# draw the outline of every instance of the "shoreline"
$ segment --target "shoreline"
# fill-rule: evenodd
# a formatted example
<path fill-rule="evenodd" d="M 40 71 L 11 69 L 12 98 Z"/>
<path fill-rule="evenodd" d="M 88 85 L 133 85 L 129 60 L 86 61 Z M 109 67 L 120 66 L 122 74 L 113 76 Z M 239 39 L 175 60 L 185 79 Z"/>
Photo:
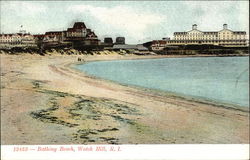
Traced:
<path fill-rule="evenodd" d="M 154 92 L 129 86 L 125 86 L 104 80 L 98 79 L 94 79 L 87 75 L 70 67 L 76 63 L 78 57 L 84 58 L 86 61 L 101 60 L 129 59 L 142 58 L 141 56 L 101 55 L 88 56 L 80 55 L 69 56 L 55 55 L 50 56 L 26 55 L 1 55 L 1 96 L 2 144 L 168 144 L 175 143 L 179 144 L 208 143 L 216 144 L 221 143 L 249 143 L 249 124 L 248 120 L 249 116 L 248 112 L 217 107 L 209 104 L 192 101 L 169 95 L 162 95 L 158 92 Z M 11 135 L 6 133 L 14 133 Z"/>
<path fill-rule="evenodd" d="M 203 103 L 211 105 L 214 107 L 223 107 L 228 109 L 237 110 L 245 112 L 249 112 L 249 106 L 241 106 L 241 105 L 224 102 L 218 100 L 210 99 L 208 98 L 195 96 L 178 93 L 156 89 L 139 86 L 130 84 L 126 84 L 122 83 L 112 80 L 110 80 L 96 76 L 90 75 L 87 73 L 76 68 L 75 66 L 79 65 L 83 65 L 88 63 L 100 61 L 104 61 L 102 60 L 88 60 L 84 62 L 80 62 L 72 63 L 65 66 L 68 67 L 94 80 L 99 80 L 104 82 L 108 82 L 120 85 L 127 87 L 129 87 L 148 92 L 153 92 L 153 94 L 156 94 L 162 96 L 168 96 L 175 97 L 189 101 L 194 102 Z M 131 58 L 133 57 L 122 59 L 118 59 L 119 61 L 122 60 L 135 60 L 154 59 L 171 58 L 191 58 L 186 56 L 182 57 L 177 56 L 169 57 L 168 56 L 158 57 L 153 56 L 153 57 L 141 57 Z M 196 56 L 190 57 L 192 58 L 204 57 L 219 57 L 210 55 L 208 56 Z M 107 61 L 113 61 L 112 59 L 108 60 L 104 60 Z M 240 57 L 244 57 L 242 56 L 237 56 Z M 114 61 L 117 61 L 116 58 Z M 229 57 L 231 56 L 227 56 L 225 57 Z"/>
<path fill-rule="evenodd" d="M 161 96 L 169 96 L 174 97 L 188 101 L 192 102 L 203 103 L 210 105 L 214 107 L 222 107 L 227 109 L 243 111 L 244 112 L 249 112 L 249 107 L 240 105 L 223 102 L 220 102 L 222 101 L 207 98 L 194 96 L 190 95 L 186 95 L 169 91 L 167 91 L 156 89 L 139 86 L 130 84 L 126 84 L 118 82 L 111 80 L 106 79 L 99 77 L 90 75 L 87 73 L 79 70 L 73 67 L 71 67 L 71 69 L 76 70 L 83 73 L 83 75 L 87 76 L 89 78 L 96 80 L 102 81 L 107 83 L 107 82 L 120 85 L 126 87 L 132 88 L 143 91 L 148 92 L 153 92 L 153 96 L 155 94 Z M 80 64 L 76 64 L 72 64 L 69 65 L 82 65 Z M 93 61 L 88 61 L 87 63 L 91 62 L 95 62 Z"/>

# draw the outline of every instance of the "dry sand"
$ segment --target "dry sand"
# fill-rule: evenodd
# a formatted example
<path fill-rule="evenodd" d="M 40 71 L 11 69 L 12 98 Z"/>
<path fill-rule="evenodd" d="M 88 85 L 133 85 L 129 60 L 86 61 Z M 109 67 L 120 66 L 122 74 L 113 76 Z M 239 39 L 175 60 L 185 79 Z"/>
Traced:
<path fill-rule="evenodd" d="M 124 144 L 165 144 L 176 143 L 180 144 L 201 143 L 210 143 L 214 144 L 221 143 L 249 143 L 249 115 L 248 111 L 229 109 L 216 105 L 186 99 L 174 96 L 161 94 L 154 91 L 140 89 L 121 85 L 87 76 L 82 73 L 71 68 L 70 64 L 77 62 L 77 57 L 81 57 L 88 61 L 97 60 L 125 59 L 146 58 L 156 58 L 152 57 L 111 55 L 77 56 L 64 56 L 60 55 L 44 56 L 24 54 L 25 55 L 9 55 L 1 54 L 1 142 L 6 145 L 15 144 Z"/>

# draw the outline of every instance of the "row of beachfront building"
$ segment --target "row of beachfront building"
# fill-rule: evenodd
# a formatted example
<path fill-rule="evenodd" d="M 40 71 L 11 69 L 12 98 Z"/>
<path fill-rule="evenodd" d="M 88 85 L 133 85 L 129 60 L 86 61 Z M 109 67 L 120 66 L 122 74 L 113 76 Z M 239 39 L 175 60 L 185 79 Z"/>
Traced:
<path fill-rule="evenodd" d="M 195 24 L 193 25 L 192 26 L 192 30 L 185 32 L 174 32 L 173 38 L 172 40 L 169 38 L 165 38 L 161 40 L 156 40 L 152 41 L 152 50 L 161 50 L 168 46 L 185 45 L 213 45 L 227 47 L 244 47 L 249 45 L 248 43 L 247 36 L 245 31 L 233 31 L 229 29 L 228 30 L 228 25 L 226 24 L 223 25 L 223 29 L 219 31 L 201 31 L 197 29 L 197 25 Z"/>
<path fill-rule="evenodd" d="M 125 45 L 125 37 L 117 37 L 114 43 L 111 37 L 104 38 L 104 44 L 99 40 L 97 36 L 91 29 L 87 28 L 84 22 L 75 22 L 72 28 L 68 28 L 67 30 L 63 31 L 51 31 L 44 33 L 46 34 L 34 35 L 24 32 L 13 34 L 0 34 L 0 44 L 17 45 L 21 44 L 24 45 L 35 45 L 39 42 L 45 44 L 54 44 L 71 42 L 80 42 L 84 45 L 89 45 L 114 44 L 118 45 L 122 48 L 127 48 L 120 45 Z M 243 47 L 248 46 L 248 42 L 245 31 L 233 31 L 228 28 L 227 24 L 223 24 L 223 29 L 219 31 L 201 31 L 197 29 L 197 25 L 195 23 L 192 27 L 192 30 L 185 32 L 174 32 L 173 39 L 167 38 L 162 39 L 164 40 L 156 40 L 152 41 L 150 48 L 152 50 L 162 50 L 168 46 L 194 45 L 214 45 L 228 47 Z"/>
<path fill-rule="evenodd" d="M 51 31 L 44 33 L 46 34 L 33 35 L 29 33 L 22 32 L 14 34 L 0 34 L 0 43 L 3 44 L 17 45 L 19 44 L 30 45 L 38 43 L 36 42 L 51 43 L 61 43 L 69 41 L 83 41 L 87 44 L 98 44 L 100 41 L 94 32 L 87 28 L 83 22 L 76 22 L 73 26 L 72 28 L 69 28 L 65 31 Z"/>
<path fill-rule="evenodd" d="M 11 34 L 0 34 L 0 44 L 13 45 L 36 45 L 39 43 L 48 44 L 53 45 L 66 43 L 70 42 L 72 43 L 77 42 L 75 43 L 79 42 L 83 45 L 100 45 L 101 43 L 96 34 L 91 29 L 87 28 L 84 22 L 75 22 L 72 28 L 68 28 L 67 30 L 63 31 L 51 31 L 44 33 L 46 34 L 41 34 L 33 35 L 29 33 L 27 33 L 23 30 L 19 32 L 21 33 Z M 114 44 L 112 43 L 119 44 L 125 44 L 125 37 L 117 37 L 115 42 L 114 43 L 111 37 L 107 37 L 104 39 L 104 43 L 109 44 Z"/>

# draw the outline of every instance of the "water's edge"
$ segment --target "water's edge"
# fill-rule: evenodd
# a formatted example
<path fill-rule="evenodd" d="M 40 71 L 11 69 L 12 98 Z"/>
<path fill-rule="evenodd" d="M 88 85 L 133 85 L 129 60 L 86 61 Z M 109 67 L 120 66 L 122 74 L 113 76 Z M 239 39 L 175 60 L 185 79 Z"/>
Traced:
<path fill-rule="evenodd" d="M 189 102 L 194 102 L 211 105 L 215 107 L 220 107 L 228 109 L 246 112 L 249 112 L 249 108 L 247 107 L 241 106 L 239 105 L 222 102 L 207 98 L 194 96 L 186 95 L 169 91 L 165 91 L 156 89 L 139 86 L 130 84 L 126 84 L 119 82 L 111 80 L 96 76 L 91 75 L 77 68 L 78 65 L 84 65 L 88 63 L 99 61 L 121 61 L 124 59 L 120 59 L 118 60 L 97 60 L 73 63 L 69 64 L 68 67 L 80 73 L 89 78 L 111 83 L 118 84 L 123 86 L 130 87 L 140 90 L 145 91 L 153 95 L 167 97 L 178 98 L 182 100 L 191 101 Z M 135 59 L 133 60 L 137 60 L 139 59 Z M 158 57 L 161 58 L 163 57 Z M 143 59 L 145 58 L 140 58 Z"/>

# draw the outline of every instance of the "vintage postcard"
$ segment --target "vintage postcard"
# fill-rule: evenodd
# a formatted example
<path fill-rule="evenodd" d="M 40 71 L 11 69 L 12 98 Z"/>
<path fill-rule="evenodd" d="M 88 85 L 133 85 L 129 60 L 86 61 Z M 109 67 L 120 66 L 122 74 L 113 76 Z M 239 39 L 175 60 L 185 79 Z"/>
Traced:
<path fill-rule="evenodd" d="M 184 159 L 249 159 L 249 19 L 249 1 L 0 1 L 0 23 L 1 97 L 1 159 L 6 160 L 33 159 Z"/>

